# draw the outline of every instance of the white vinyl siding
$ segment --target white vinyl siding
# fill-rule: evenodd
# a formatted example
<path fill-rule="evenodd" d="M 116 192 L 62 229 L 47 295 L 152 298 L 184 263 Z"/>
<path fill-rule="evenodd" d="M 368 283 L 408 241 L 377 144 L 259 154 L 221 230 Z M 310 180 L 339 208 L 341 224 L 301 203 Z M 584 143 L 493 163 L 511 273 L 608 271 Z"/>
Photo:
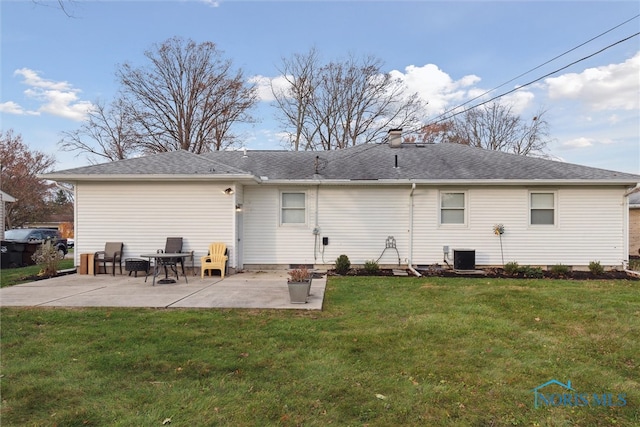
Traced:
<path fill-rule="evenodd" d="M 273 264 L 283 265 L 296 264 L 333 264 L 339 255 L 346 254 L 354 264 L 362 264 L 366 261 L 379 259 L 381 264 L 398 264 L 398 254 L 393 250 L 385 250 L 385 241 L 390 235 L 395 238 L 400 253 L 406 257 L 408 246 L 408 211 L 410 187 L 390 187 L 314 186 L 278 190 L 274 187 L 246 186 L 245 190 L 244 219 L 244 263 L 248 265 Z M 278 200 L 280 192 L 305 192 L 307 203 L 307 224 L 300 226 L 279 226 L 279 207 Z M 327 246 L 322 246 L 322 236 L 330 240 Z M 317 225 L 318 235 L 312 232 Z"/>
<path fill-rule="evenodd" d="M 246 265 L 333 264 L 339 255 L 346 254 L 354 265 L 360 265 L 369 260 L 378 260 L 381 265 L 404 265 L 411 256 L 415 265 L 444 265 L 442 248 L 475 250 L 477 266 L 502 264 L 501 243 L 505 262 L 515 261 L 522 265 L 545 266 L 559 264 L 587 267 L 590 261 L 597 261 L 606 266 L 619 266 L 628 256 L 627 214 L 624 195 L 626 188 L 589 186 L 546 189 L 516 185 L 467 187 L 464 191 L 417 184 L 414 192 L 410 185 L 249 185 L 240 187 L 232 183 L 178 182 L 109 183 L 82 182 L 76 185 L 76 266 L 81 254 L 102 250 L 106 241 L 124 241 L 124 258 L 137 258 L 142 254 L 163 248 L 167 237 L 184 237 L 184 251 L 195 250 L 196 266 L 211 242 L 225 242 L 229 248 L 229 266 L 236 266 L 238 245 L 243 244 L 242 260 Z M 554 223 L 552 227 L 530 225 L 530 197 L 531 193 L 554 193 Z M 465 195 L 465 225 L 441 225 L 441 193 L 461 193 Z M 281 225 L 282 193 L 303 193 L 305 197 L 305 223 Z M 494 224 L 504 224 L 505 232 L 501 239 L 493 233 Z M 389 235 L 395 239 L 398 250 L 384 248 Z M 225 195 L 223 190 L 230 187 L 236 191 L 233 195 Z M 322 237 L 328 237 L 329 245 L 322 246 Z M 236 212 L 235 204 L 242 204 L 242 212 Z"/>
<path fill-rule="evenodd" d="M 530 227 L 529 208 L 530 189 L 523 187 L 472 187 L 465 191 L 467 226 L 441 226 L 440 221 L 440 192 L 459 192 L 418 185 L 410 199 L 410 186 L 324 186 L 307 188 L 307 225 L 300 227 L 279 227 L 279 190 L 274 187 L 253 186 L 245 188 L 244 263 L 249 264 L 273 264 L 284 265 L 300 263 L 333 265 L 339 255 L 346 254 L 353 264 L 363 264 L 368 260 L 379 260 L 380 264 L 397 265 L 399 257 L 403 265 L 410 257 L 409 232 L 413 230 L 413 262 L 417 265 L 444 265 L 442 248 L 446 245 L 453 249 L 473 249 L 476 253 L 476 265 L 502 265 L 500 238 L 493 233 L 494 224 L 503 224 L 505 228 L 502 241 L 505 262 L 515 261 L 522 265 L 554 265 L 559 263 L 587 267 L 590 261 L 599 261 L 604 265 L 620 265 L 625 257 L 626 222 L 623 203 L 624 188 L 568 187 L 556 190 L 556 223 L 554 227 Z M 398 251 L 385 249 L 385 241 L 390 235 L 395 238 Z M 322 246 L 322 236 L 330 239 L 327 246 Z M 414 206 L 412 225 L 410 212 L 411 200 Z M 317 219 L 318 235 L 313 234 Z M 305 191 L 300 188 L 286 191 Z"/>
<path fill-rule="evenodd" d="M 93 183 L 82 182 L 76 185 L 76 221 L 75 225 L 76 247 L 76 264 L 79 264 L 79 254 L 103 250 L 106 241 L 121 241 L 125 244 L 123 258 L 139 258 L 140 254 L 152 252 L 164 248 L 167 237 L 183 237 L 183 251 L 194 251 L 195 265 L 199 265 L 200 257 L 206 255 L 209 243 L 224 242 L 229 249 L 230 260 L 229 265 L 234 266 L 235 195 L 225 195 L 223 190 L 232 186 L 229 182 L 219 184 L 199 182 Z"/>
<path fill-rule="evenodd" d="M 546 266 L 560 264 L 587 267 L 590 261 L 600 261 L 602 265 L 619 266 L 626 257 L 625 241 L 626 237 L 626 223 L 624 211 L 624 189 L 600 187 L 566 187 L 551 191 L 556 194 L 555 225 L 551 227 L 530 226 L 529 203 L 530 189 L 520 187 L 473 187 L 467 191 L 468 227 L 442 227 L 438 225 L 439 205 L 439 189 L 418 186 L 414 194 L 414 229 L 413 262 L 420 265 L 443 264 L 443 245 L 451 248 L 449 263 L 452 263 L 453 249 L 474 249 L 476 254 L 476 265 L 502 265 L 500 239 L 504 254 L 504 262 L 516 261 L 521 265 L 535 265 Z M 501 239 L 492 232 L 495 224 L 503 224 L 506 230 Z"/>
<path fill-rule="evenodd" d="M 301 224 L 281 226 L 280 213 L 281 196 L 282 192 L 295 193 L 306 192 L 307 210 L 313 210 L 315 190 L 309 190 L 305 187 L 285 188 L 281 189 L 274 186 L 244 186 L 243 218 L 244 222 L 243 251 L 243 264 L 270 264 L 287 265 L 293 263 L 313 263 L 313 247 L 314 243 L 312 231 L 308 224 Z M 309 211 L 305 216 L 310 216 Z"/>

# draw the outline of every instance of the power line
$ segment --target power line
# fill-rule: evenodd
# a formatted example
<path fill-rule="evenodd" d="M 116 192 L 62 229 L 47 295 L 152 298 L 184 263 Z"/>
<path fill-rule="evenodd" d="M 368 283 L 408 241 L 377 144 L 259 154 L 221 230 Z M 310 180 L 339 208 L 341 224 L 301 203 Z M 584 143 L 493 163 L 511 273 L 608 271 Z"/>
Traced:
<path fill-rule="evenodd" d="M 554 61 L 591 42 L 624 25 L 631 21 L 640 17 L 640 14 L 625 21 L 578 45 L 531 69 L 485 92 L 457 106 L 442 113 L 435 118 L 437 119 L 470 103 L 524 76 Z"/>
<path fill-rule="evenodd" d="M 436 116 L 429 124 L 436 124 L 450 119 L 456 116 L 500 98 L 530 85 L 565 69 L 580 62 L 590 58 L 616 45 L 624 42 L 636 36 L 640 33 L 636 33 L 624 39 L 620 40 L 605 47 L 596 52 L 591 54 L 529 82 L 511 90 L 496 96 L 486 101 L 450 115 L 449 114 L 482 97 L 554 61 L 583 46 L 601 37 L 639 17 L 640 14 L 634 16 L 623 22 L 566 51 L 543 63 L 483 93 Z M 412 131 L 404 132 L 406 134 L 417 133 L 420 129 L 416 129 Z"/>
<path fill-rule="evenodd" d="M 550 76 L 568 68 L 578 63 L 597 55 L 610 48 L 619 44 L 627 41 L 634 37 L 640 35 L 640 31 L 636 33 L 603 48 L 598 51 L 584 57 L 540 77 L 536 79 L 487 100 L 471 107 L 454 113 L 442 119 L 433 121 L 429 124 L 436 124 L 450 119 L 458 115 L 491 102 L 497 99 L 517 91 Z M 443 115 L 437 116 L 442 117 Z"/>

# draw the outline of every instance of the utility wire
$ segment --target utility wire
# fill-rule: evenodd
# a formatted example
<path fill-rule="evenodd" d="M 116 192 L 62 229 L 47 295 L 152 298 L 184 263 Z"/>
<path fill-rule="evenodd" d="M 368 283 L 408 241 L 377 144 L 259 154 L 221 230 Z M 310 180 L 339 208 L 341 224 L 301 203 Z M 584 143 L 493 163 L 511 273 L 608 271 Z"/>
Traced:
<path fill-rule="evenodd" d="M 461 104 L 438 115 L 435 119 L 442 117 L 490 93 L 516 80 L 552 62 L 593 41 L 639 17 L 639 14 L 596 36 L 574 47 L 525 72 L 496 87 L 489 90 Z"/>
<path fill-rule="evenodd" d="M 569 64 L 544 75 L 536 79 L 494 97 L 488 100 L 463 110 L 454 113 L 441 119 L 430 122 L 431 125 L 439 123 L 450 119 L 458 115 L 491 102 L 497 99 L 517 91 L 521 89 L 568 68 L 578 63 L 597 55 L 610 48 L 619 44 L 627 41 L 634 37 L 640 35 L 640 31 L 636 33 L 603 48 L 598 51 L 577 60 Z M 442 117 L 443 115 L 437 116 Z"/>
<path fill-rule="evenodd" d="M 430 121 L 428 125 L 436 124 L 444 121 L 475 108 L 479 107 L 487 103 L 507 95 L 567 68 L 577 63 L 592 57 L 618 44 L 628 40 L 633 37 L 637 36 L 639 33 L 634 34 L 624 39 L 610 45 L 594 53 L 545 75 L 539 78 L 500 95 L 494 97 L 489 100 L 455 113 L 447 117 L 447 115 L 476 100 L 510 83 L 519 78 L 532 72 L 581 47 L 626 24 L 640 16 L 640 14 L 634 16 L 619 24 L 597 35 L 575 47 L 564 52 L 536 67 L 515 77 L 504 83 L 477 96 L 438 115 Z M 404 135 L 418 133 L 424 126 L 410 131 L 403 132 Z"/>

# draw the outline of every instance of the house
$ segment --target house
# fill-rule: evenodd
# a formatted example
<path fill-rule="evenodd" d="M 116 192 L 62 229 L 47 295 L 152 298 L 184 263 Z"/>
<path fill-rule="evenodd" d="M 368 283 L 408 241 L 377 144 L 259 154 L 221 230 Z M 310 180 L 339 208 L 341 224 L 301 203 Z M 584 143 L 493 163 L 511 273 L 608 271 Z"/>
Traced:
<path fill-rule="evenodd" d="M 456 253 L 471 255 L 474 267 L 498 265 L 513 261 L 523 265 L 548 267 L 559 264 L 585 269 L 594 260 L 607 267 L 622 268 L 629 258 L 628 192 L 640 182 L 640 176 L 453 144 L 432 144 L 402 143 L 400 130 L 392 130 L 385 144 L 364 144 L 337 151 L 220 151 L 197 155 L 183 150 L 42 174 L 42 178 L 75 185 L 76 264 L 80 254 L 102 250 L 106 241 L 124 241 L 124 259 L 164 247 L 166 236 L 183 236 L 185 251 L 195 251 L 196 266 L 211 242 L 225 242 L 229 250 L 229 269 L 286 268 L 293 264 L 332 266 L 338 256 L 345 253 L 355 266 L 372 259 L 382 265 L 422 266 L 455 261 Z M 504 234 L 497 236 L 493 231 L 495 224 L 503 224 Z"/>
<path fill-rule="evenodd" d="M 640 190 L 634 190 L 629 196 L 629 248 L 630 257 L 640 257 Z"/>
<path fill-rule="evenodd" d="M 12 203 L 16 201 L 16 199 L 10 195 L 0 190 L 0 219 L 2 226 L 0 233 L 0 239 L 4 239 L 5 223 L 5 203 Z"/>

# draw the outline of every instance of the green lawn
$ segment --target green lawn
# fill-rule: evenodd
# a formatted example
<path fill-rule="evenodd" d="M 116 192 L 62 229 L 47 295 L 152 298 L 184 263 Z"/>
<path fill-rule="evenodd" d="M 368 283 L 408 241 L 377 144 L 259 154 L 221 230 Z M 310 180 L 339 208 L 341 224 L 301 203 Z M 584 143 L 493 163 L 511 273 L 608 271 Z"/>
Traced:
<path fill-rule="evenodd" d="M 323 312 L 256 310 L 56 309 L 2 308 L 1 364 L 2 426 L 155 426 L 170 418 L 172 426 L 607 426 L 640 426 L 640 281 L 582 281 L 449 278 L 330 278 Z M 543 406 L 535 409 L 532 389 L 552 379 L 573 385 L 573 394 L 553 384 L 542 391 L 557 402 L 583 396 L 592 406 Z M 608 405 L 595 404 L 593 393 Z"/>
<path fill-rule="evenodd" d="M 42 266 L 36 265 L 18 268 L 4 269 L 0 270 L 0 287 L 12 286 L 27 281 L 30 281 L 25 278 L 36 275 L 40 272 Z M 74 267 L 74 259 L 64 259 L 59 262 L 58 266 L 58 270 L 70 269 Z"/>

